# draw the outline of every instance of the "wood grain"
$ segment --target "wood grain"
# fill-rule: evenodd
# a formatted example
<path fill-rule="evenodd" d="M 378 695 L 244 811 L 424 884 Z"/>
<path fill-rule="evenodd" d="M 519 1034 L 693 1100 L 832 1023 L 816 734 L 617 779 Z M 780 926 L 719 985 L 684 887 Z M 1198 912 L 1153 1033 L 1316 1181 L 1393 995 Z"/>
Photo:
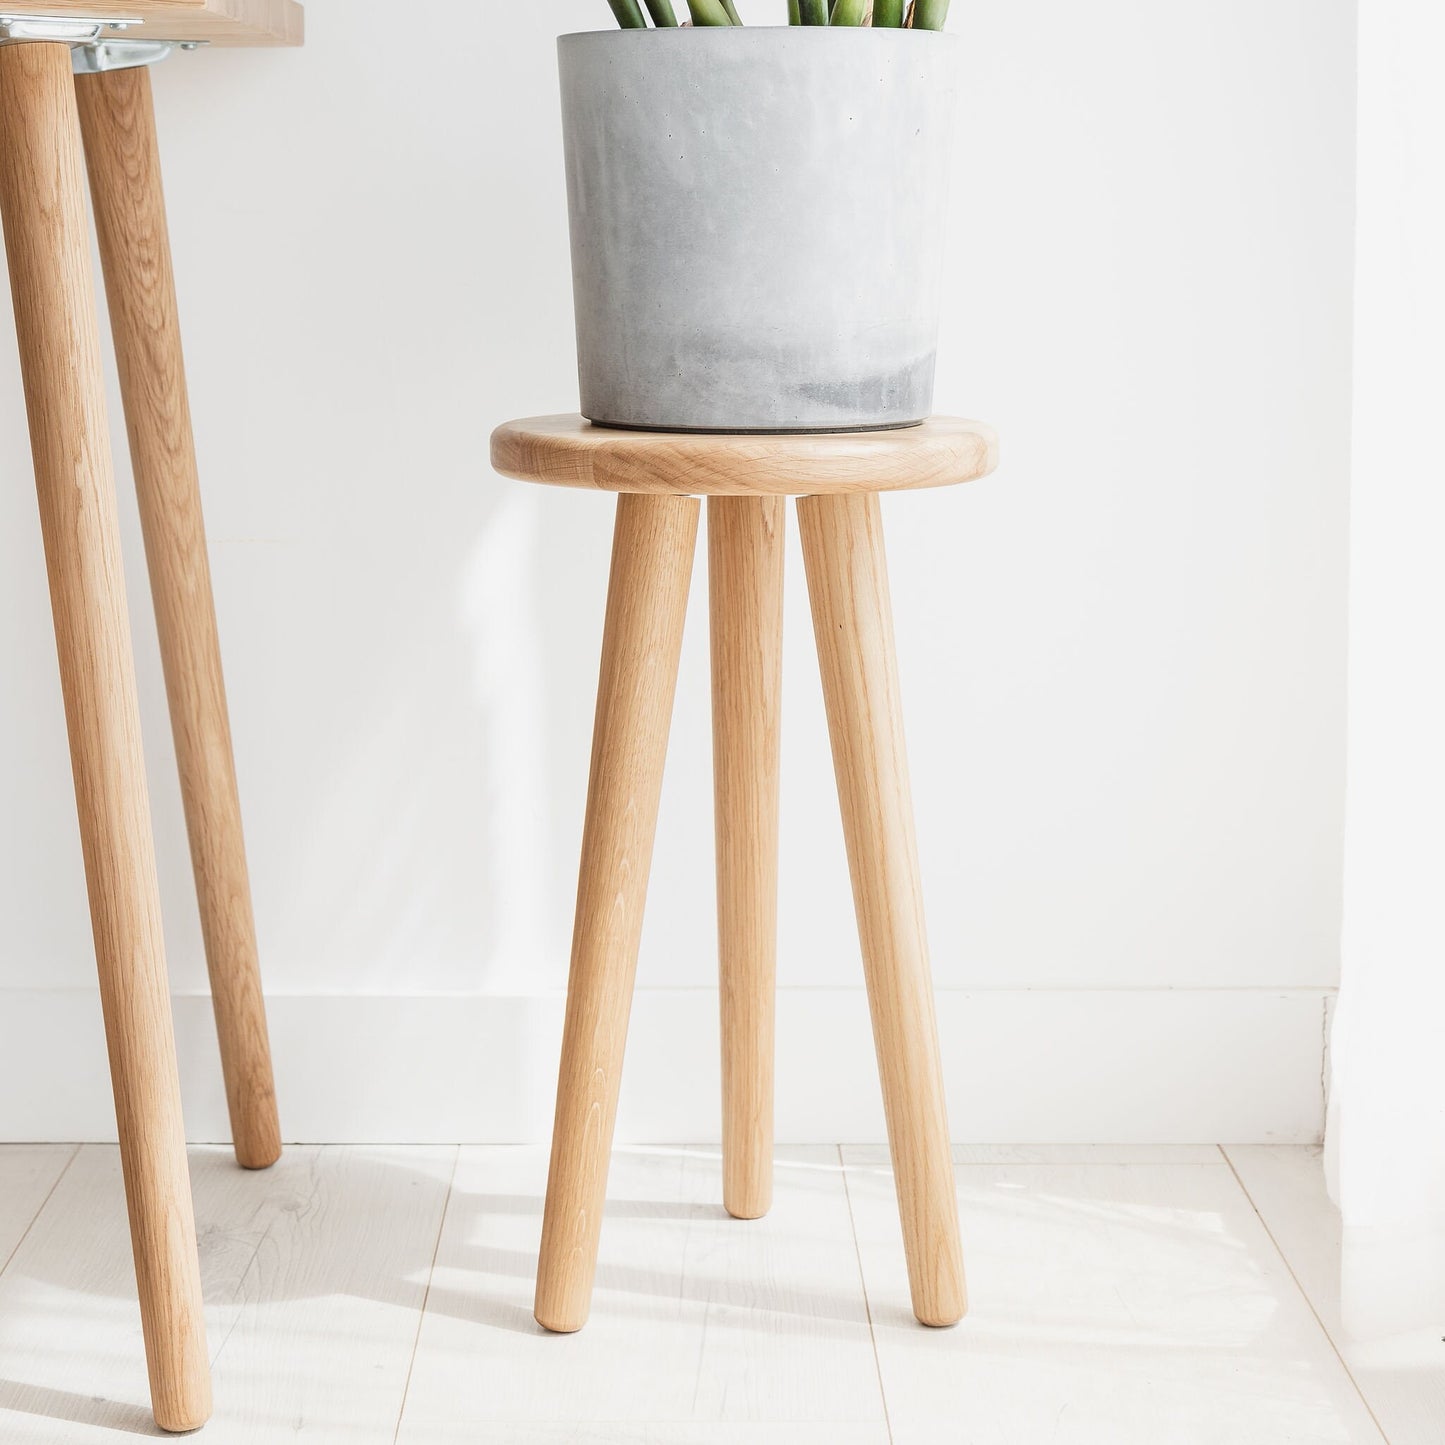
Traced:
<path fill-rule="evenodd" d="M 912 1322 L 886 1154 L 872 1167 L 848 1164 L 848 1186 L 894 1445 L 949 1445 L 961 1439 L 996 1444 L 1183 1445 L 1386 1444 L 1248 1198 L 1223 1163 L 1175 1165 L 1164 1150 L 1153 1164 L 1142 1151 L 1127 1163 L 977 1164 L 956 1169 L 957 1194 L 968 1228 L 973 1307 L 966 1325 L 955 1332 L 920 1331 Z M 1439 1395 L 1441 1373 L 1421 1351 L 1416 1368 L 1394 1371 L 1403 1389 Z M 1432 1433 L 1413 1436 L 1387 1430 L 1390 1445 L 1434 1445 L 1441 1439 L 1439 1414 Z M 960 1434 L 960 1421 L 981 1422 L 979 1431 Z"/>
<path fill-rule="evenodd" d="M 683 498 L 622 496 L 618 502 L 596 712 L 555 1120 L 535 1301 L 537 1322 L 554 1331 L 575 1332 L 586 1320 L 590 1304 L 627 1029 L 700 510 L 697 502 Z"/>
<path fill-rule="evenodd" d="M 780 1146 L 777 1152 L 775 1204 L 766 1218 L 741 1227 L 717 1206 L 722 1170 L 717 1146 L 620 1146 L 614 1152 L 592 1320 L 581 1334 L 559 1340 L 532 1325 L 529 1269 L 535 1253 L 538 1198 L 547 1166 L 546 1152 L 530 1148 L 464 1147 L 446 1218 L 397 1445 L 506 1445 L 535 1438 L 591 1445 L 614 1438 L 657 1445 L 818 1445 L 859 1441 L 850 1431 L 867 1424 L 869 1445 L 885 1445 L 887 1437 L 843 1176 L 834 1146 Z"/>
<path fill-rule="evenodd" d="M 966 1299 L 937 1027 L 926 940 L 879 500 L 864 496 L 803 499 L 798 513 L 833 754 L 915 1314 L 924 1325 L 952 1325 L 965 1313 Z"/>
<path fill-rule="evenodd" d="M 216 1413 L 196 1441 L 216 1445 L 393 1445 L 456 1152 L 455 1146 L 297 1146 L 263 1175 L 241 1171 L 226 1147 L 193 1147 L 189 1156 L 198 1214 L 204 1222 L 202 1272 L 215 1381 Z M 0 1440 L 9 1445 L 136 1445 L 156 1437 L 140 1388 L 118 1157 L 113 1145 L 86 1145 L 56 1188 L 0 1283 Z M 0 1198 L 10 1177 L 8 1146 L 0 1146 Z M 473 1367 L 489 1348 L 477 1339 L 468 1355 Z"/>
<path fill-rule="evenodd" d="M 784 544 L 787 500 L 780 497 L 711 497 L 708 502 L 716 858 L 722 1052 L 724 1201 L 728 1212 L 738 1218 L 755 1219 L 768 1212 L 772 1190 L 773 1100 L 778 852 L 779 743 L 781 690 Z"/>
<path fill-rule="evenodd" d="M 779 1147 L 772 1212 L 742 1229 L 716 1208 L 722 1169 L 716 1145 L 617 1149 L 593 1321 L 583 1335 L 560 1341 L 531 1325 L 531 1277 L 547 1151 L 517 1146 L 463 1148 L 442 1222 L 451 1149 L 295 1147 L 267 1174 L 241 1174 L 221 1149 L 191 1150 L 198 1210 L 207 1223 L 203 1270 L 216 1373 L 217 1414 L 198 1441 L 226 1445 L 476 1445 L 887 1445 L 954 1445 L 965 1422 L 980 1445 L 1028 1445 L 1053 1439 L 1131 1445 L 1383 1444 L 1326 1333 L 1339 1317 L 1337 1216 L 1325 1196 L 1316 1149 L 1229 1149 L 1264 1221 L 1215 1149 L 1210 1163 L 1175 1148 L 979 1150 L 954 1174 L 969 1235 L 974 1307 L 965 1329 L 922 1332 L 913 1321 L 887 1149 L 847 1148 L 847 1188 L 832 1147 Z M 49 1198 L 0 1281 L 0 1440 L 18 1445 L 114 1445 L 150 1437 L 149 1415 L 138 1400 L 119 1167 L 113 1147 L 86 1146 Z M 1438 1445 L 1443 1431 L 1435 1336 L 1338 1344 L 1392 1445 Z M 0 1264 L 9 1220 L 28 1217 L 69 1153 L 0 1145 Z M 404 1411 L 399 1406 L 413 1338 L 417 1342 Z"/>
<path fill-rule="evenodd" d="M 149 71 L 139 68 L 76 78 L 76 90 L 146 550 L 236 1155 L 245 1168 L 265 1168 L 279 1157 L 281 1145 L 249 882 L 177 309 Z"/>
<path fill-rule="evenodd" d="M 124 589 L 84 194 L 84 167 L 68 47 L 49 44 L 0 46 L 0 194 L 70 745 L 154 1411 L 164 1429 L 194 1429 L 209 1415 L 210 1399 L 193 1212 L 187 1167 L 154 856 Z"/>
<path fill-rule="evenodd" d="M 512 421 L 496 429 L 491 438 L 491 465 L 503 475 L 532 482 L 597 490 L 674 495 L 808 495 L 924 489 L 969 481 L 987 474 L 998 464 L 996 433 L 982 423 L 938 416 L 916 427 L 874 432 L 776 435 L 665 433 L 600 428 L 573 414 Z"/>
<path fill-rule="evenodd" d="M 192 1150 L 197 1205 L 205 1225 L 204 1283 L 214 1338 L 226 1342 L 213 1361 L 216 1397 L 225 1416 L 208 1426 L 204 1445 L 262 1445 L 271 1440 L 328 1441 L 346 1445 L 393 1445 L 457 1152 L 455 1146 L 302 1147 L 290 1149 L 275 1168 L 262 1175 L 244 1174 L 219 1150 Z M 473 1365 L 487 1354 L 482 1344 L 471 1357 Z"/>
<path fill-rule="evenodd" d="M 303 6 L 295 0 L 17 0 L 6 0 L 0 10 L 9 15 L 71 16 L 99 19 L 137 19 L 144 23 L 125 33 L 127 38 L 149 39 L 200 40 L 223 46 L 300 45 L 304 37 Z"/>

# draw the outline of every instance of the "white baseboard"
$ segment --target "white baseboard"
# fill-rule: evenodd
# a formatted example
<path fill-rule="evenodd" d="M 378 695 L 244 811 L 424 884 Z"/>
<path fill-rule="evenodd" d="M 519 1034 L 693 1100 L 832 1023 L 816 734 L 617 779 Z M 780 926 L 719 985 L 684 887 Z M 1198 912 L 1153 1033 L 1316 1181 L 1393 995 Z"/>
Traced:
<path fill-rule="evenodd" d="M 938 1001 L 953 1136 L 971 1142 L 1318 1142 L 1323 1124 L 1323 1025 L 1332 989 L 942 991 Z M 278 996 L 269 1005 L 284 1136 L 296 1142 L 531 1142 L 549 1136 L 562 1010 L 562 998 L 467 996 Z M 85 991 L 0 991 L 0 1140 L 113 1140 L 114 1134 L 98 997 Z M 863 990 L 785 989 L 779 994 L 777 1124 L 779 1142 L 878 1142 L 885 1134 Z M 717 996 L 710 990 L 655 990 L 636 995 L 618 1131 L 618 1141 L 715 1141 L 718 1131 Z M 186 1118 L 193 1141 L 223 1141 L 228 1129 L 208 997 L 175 1000 Z"/>

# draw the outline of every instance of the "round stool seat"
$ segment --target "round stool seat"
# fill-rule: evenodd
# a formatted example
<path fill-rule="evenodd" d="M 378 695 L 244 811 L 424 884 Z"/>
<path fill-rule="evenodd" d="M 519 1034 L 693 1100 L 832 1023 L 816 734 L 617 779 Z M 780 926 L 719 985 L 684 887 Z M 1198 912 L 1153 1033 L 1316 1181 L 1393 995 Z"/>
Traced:
<path fill-rule="evenodd" d="M 977 479 L 994 470 L 999 456 L 996 433 L 984 423 L 940 416 L 913 427 L 863 432 L 773 434 L 656 432 L 602 427 L 574 414 L 531 418 L 505 423 L 491 435 L 491 463 L 500 474 L 525 481 L 610 492 L 694 496 L 825 495 L 933 488 Z"/>

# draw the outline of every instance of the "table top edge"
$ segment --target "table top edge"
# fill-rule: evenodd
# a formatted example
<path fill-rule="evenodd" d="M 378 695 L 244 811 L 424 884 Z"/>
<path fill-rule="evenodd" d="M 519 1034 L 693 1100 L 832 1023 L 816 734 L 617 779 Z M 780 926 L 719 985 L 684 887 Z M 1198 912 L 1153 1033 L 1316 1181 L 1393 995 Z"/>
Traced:
<path fill-rule="evenodd" d="M 0 8 L 13 16 L 80 17 L 102 21 L 127 19 L 140 22 L 126 38 L 159 42 L 201 42 L 221 48 L 295 48 L 305 44 L 305 12 L 300 0 L 128 0 L 13 0 L 8 0 Z"/>

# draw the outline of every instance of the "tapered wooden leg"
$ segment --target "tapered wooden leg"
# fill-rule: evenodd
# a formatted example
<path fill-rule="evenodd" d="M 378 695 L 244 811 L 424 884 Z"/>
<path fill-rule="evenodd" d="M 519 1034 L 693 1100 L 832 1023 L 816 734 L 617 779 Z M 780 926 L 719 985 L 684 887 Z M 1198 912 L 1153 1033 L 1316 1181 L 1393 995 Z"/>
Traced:
<path fill-rule="evenodd" d="M 865 494 L 802 499 L 798 511 L 825 697 L 915 1314 L 926 1325 L 951 1325 L 965 1313 L 966 1298 L 938 1039 L 928 959 L 878 498 Z"/>
<path fill-rule="evenodd" d="M 196 1245 L 121 561 L 83 187 L 83 162 L 68 48 L 54 43 L 0 46 L 0 195 L 46 554 L 154 1411 L 158 1424 L 171 1431 L 197 1428 L 210 1414 L 210 1393 Z"/>
<path fill-rule="evenodd" d="M 751 1220 L 768 1212 L 772 1191 L 773 1087 L 783 566 L 786 505 L 783 497 L 713 497 L 708 502 L 709 571 L 711 602 L 716 853 L 722 1044 L 724 1201 L 730 1215 Z"/>
<path fill-rule="evenodd" d="M 77 78 L 76 87 L 165 676 L 236 1155 L 245 1168 L 264 1168 L 280 1157 L 281 1145 L 245 851 L 183 359 L 148 68 L 140 67 Z"/>
<path fill-rule="evenodd" d="M 621 1072 L 700 508 L 695 498 L 622 495 L 618 502 L 595 724 L 556 1112 L 535 1301 L 535 1318 L 548 1329 L 569 1333 L 580 1328 L 589 1312 Z"/>

